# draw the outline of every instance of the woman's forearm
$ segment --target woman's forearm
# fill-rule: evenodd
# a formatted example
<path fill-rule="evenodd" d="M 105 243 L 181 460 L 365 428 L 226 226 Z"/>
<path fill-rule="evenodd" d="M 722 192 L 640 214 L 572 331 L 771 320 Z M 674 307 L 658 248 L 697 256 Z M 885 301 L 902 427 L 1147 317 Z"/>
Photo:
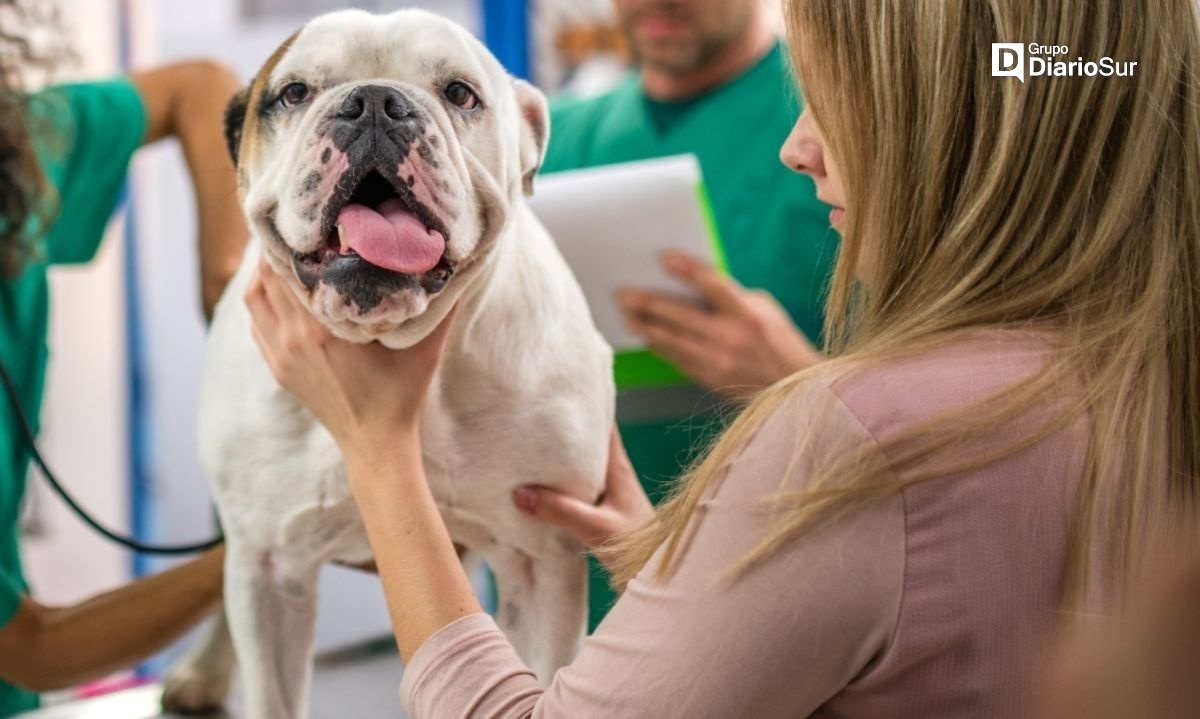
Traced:
<path fill-rule="evenodd" d="M 77 605 L 63 608 L 38 608 L 35 629 L 28 634 L 26 651 L 22 652 L 22 666 L 13 668 L 11 681 L 38 690 L 47 690 L 75 685 L 131 666 L 164 648 L 217 608 L 222 596 L 224 549 L 218 548 L 191 562 L 92 598 Z"/>
<path fill-rule="evenodd" d="M 482 611 L 460 563 L 449 534 L 427 486 L 418 439 L 414 436 L 392 445 L 388 453 L 350 451 L 346 453 L 350 482 L 362 514 L 387 599 L 395 633 L 402 659 L 408 661 L 425 640 L 444 626 L 464 616 Z"/>

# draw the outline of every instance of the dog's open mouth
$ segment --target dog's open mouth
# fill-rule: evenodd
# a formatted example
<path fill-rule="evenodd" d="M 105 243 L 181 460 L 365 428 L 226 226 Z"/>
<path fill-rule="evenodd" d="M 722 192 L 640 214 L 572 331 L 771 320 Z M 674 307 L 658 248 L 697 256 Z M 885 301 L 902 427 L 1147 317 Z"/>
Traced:
<path fill-rule="evenodd" d="M 445 257 L 446 237 L 440 225 L 427 209 L 412 200 L 410 194 L 400 190 L 377 171 L 371 170 L 360 179 L 345 197 L 333 197 L 325 213 L 325 242 L 314 251 L 304 254 L 293 252 L 293 263 L 299 279 L 312 289 L 321 280 L 333 285 L 342 285 L 351 279 L 356 285 L 369 278 L 398 286 L 409 286 L 414 279 L 428 291 L 440 291 L 454 271 L 453 264 Z"/>

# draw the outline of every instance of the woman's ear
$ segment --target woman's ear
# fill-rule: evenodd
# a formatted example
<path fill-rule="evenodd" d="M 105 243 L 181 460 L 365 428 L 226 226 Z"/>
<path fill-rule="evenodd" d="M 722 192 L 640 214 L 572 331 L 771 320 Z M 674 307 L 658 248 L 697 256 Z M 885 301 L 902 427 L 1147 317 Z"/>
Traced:
<path fill-rule="evenodd" d="M 547 100 L 542 92 L 526 81 L 514 79 L 514 89 L 521 118 L 520 139 L 520 161 L 525 196 L 533 195 L 534 179 L 545 157 L 549 136 L 549 114 Z"/>
<path fill-rule="evenodd" d="M 232 97 L 226 108 L 224 119 L 224 132 L 228 150 L 235 168 L 237 166 L 243 129 L 249 101 L 250 87 L 246 87 Z"/>

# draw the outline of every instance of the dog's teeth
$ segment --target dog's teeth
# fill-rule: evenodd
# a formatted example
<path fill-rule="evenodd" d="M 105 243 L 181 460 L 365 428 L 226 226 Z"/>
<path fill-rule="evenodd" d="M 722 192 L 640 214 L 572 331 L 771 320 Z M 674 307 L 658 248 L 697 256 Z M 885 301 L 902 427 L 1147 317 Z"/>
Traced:
<path fill-rule="evenodd" d="M 350 249 L 345 239 L 345 231 L 342 225 L 338 224 L 336 228 L 338 235 L 340 247 L 340 254 L 347 254 Z"/>

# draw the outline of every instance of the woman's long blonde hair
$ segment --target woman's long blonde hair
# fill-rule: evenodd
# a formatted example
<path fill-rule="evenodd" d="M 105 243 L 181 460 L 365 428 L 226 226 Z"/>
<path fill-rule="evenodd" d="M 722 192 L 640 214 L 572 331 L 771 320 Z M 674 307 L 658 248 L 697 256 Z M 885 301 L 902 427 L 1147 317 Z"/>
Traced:
<path fill-rule="evenodd" d="M 658 577 L 670 572 L 695 510 L 724 474 L 725 467 L 787 394 L 818 372 L 850 372 L 914 349 L 930 350 L 962 328 L 1013 327 L 1053 332 L 1055 358 L 1039 376 L 964 411 L 932 421 L 885 442 L 886 465 L 869 448 L 824 468 L 806 491 L 773 497 L 771 521 L 759 545 L 733 569 L 740 572 L 823 522 L 909 484 L 995 461 L 1084 417 L 1091 436 L 1067 571 L 1068 603 L 1079 599 L 1094 556 L 1105 557 L 1118 578 L 1135 566 L 1142 529 L 1169 508 L 1192 510 L 1200 487 L 1200 24 L 1193 0 L 789 0 L 785 2 L 791 55 L 808 103 L 842 172 L 848 209 L 841 254 L 830 286 L 825 330 L 831 361 L 764 390 L 677 487 L 654 521 L 617 541 L 611 549 L 618 586 L 633 576 L 662 548 Z M 994 41 L 1069 46 L 1069 59 L 1137 61 L 1132 77 L 992 77 L 990 64 Z M 1018 440 L 956 464 L 947 450 L 993 433 L 1003 424 L 1020 427 Z"/>

